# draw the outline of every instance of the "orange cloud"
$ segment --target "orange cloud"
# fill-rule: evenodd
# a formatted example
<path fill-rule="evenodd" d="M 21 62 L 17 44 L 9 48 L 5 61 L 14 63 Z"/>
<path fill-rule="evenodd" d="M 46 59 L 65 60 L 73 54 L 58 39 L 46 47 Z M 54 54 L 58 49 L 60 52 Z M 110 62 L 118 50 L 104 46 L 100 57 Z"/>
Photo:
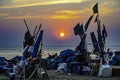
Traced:
<path fill-rule="evenodd" d="M 73 19 L 78 18 L 76 16 L 68 15 L 54 15 L 50 16 L 46 16 L 45 18 L 54 19 Z"/>
<path fill-rule="evenodd" d="M 72 15 L 82 13 L 85 11 L 81 10 L 63 10 L 61 11 L 56 11 L 56 13 L 61 14 L 71 14 Z"/>
<path fill-rule="evenodd" d="M 117 9 L 112 10 L 111 8 L 105 8 L 103 7 L 99 9 L 100 16 L 101 15 L 105 16 L 106 15 L 110 15 L 115 12 L 120 11 Z"/>
<path fill-rule="evenodd" d="M 54 1 L 48 0 L 40 1 L 36 0 L 38 1 L 33 0 L 35 1 L 31 0 L 13 0 L 10 2 L 12 3 L 4 6 L 1 6 L 0 8 L 16 8 L 27 7 L 34 6 L 47 5 L 61 4 L 65 4 L 76 3 L 81 3 L 86 1 L 88 0 L 73 0 L 75 1 L 71 0 L 52 0 Z"/>
<path fill-rule="evenodd" d="M 47 15 L 41 15 L 43 14 L 39 15 L 27 14 L 26 14 L 22 16 L 8 16 L 4 18 L 7 19 L 21 19 L 25 18 L 36 19 L 34 18 L 39 19 L 37 18 L 46 19 L 75 19 L 81 17 L 79 16 L 78 16 L 70 14 L 53 14 L 49 15 L 45 14 Z"/>
<path fill-rule="evenodd" d="M 0 17 L 8 16 L 10 14 L 6 13 L 0 13 Z"/>

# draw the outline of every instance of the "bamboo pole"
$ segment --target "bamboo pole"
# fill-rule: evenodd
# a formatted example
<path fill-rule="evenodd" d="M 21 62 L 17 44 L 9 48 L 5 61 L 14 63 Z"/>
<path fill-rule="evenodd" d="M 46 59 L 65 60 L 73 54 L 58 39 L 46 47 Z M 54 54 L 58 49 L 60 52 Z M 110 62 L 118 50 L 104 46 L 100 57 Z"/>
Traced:
<path fill-rule="evenodd" d="M 40 24 L 38 29 L 34 37 L 34 40 L 36 40 L 36 38 L 41 29 L 42 24 Z"/>
<path fill-rule="evenodd" d="M 23 19 L 26 27 L 29 32 L 29 29 L 25 19 Z"/>
<path fill-rule="evenodd" d="M 35 37 L 36 29 L 37 31 L 37 26 L 36 26 L 33 33 L 33 37 Z"/>
<path fill-rule="evenodd" d="M 42 24 L 40 24 L 39 27 L 38 32 L 37 30 L 36 37 L 40 31 Z"/>

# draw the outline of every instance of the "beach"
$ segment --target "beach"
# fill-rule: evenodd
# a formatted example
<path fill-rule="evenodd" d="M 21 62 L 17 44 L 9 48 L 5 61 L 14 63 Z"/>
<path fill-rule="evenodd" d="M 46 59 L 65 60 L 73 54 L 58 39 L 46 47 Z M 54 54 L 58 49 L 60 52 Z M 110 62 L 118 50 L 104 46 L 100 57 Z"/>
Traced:
<path fill-rule="evenodd" d="M 91 76 L 79 75 L 75 73 L 73 73 L 70 75 L 67 74 L 69 73 L 64 73 L 62 74 L 58 72 L 55 72 L 55 70 L 47 70 L 47 72 L 49 76 L 50 80 L 119 80 L 120 78 L 120 77 L 115 77 L 113 76 L 109 78 L 104 78 L 95 76 Z M 18 56 L 22 56 L 23 49 L 21 48 L 23 47 L 2 47 L 0 50 L 0 56 L 3 57 L 7 58 L 8 60 L 18 55 Z M 59 55 L 62 50 L 69 49 L 74 49 L 74 47 L 44 47 L 42 51 L 43 53 L 42 54 L 42 58 L 44 58 L 48 57 L 48 53 L 51 54 L 57 53 Z M 8 79 L 10 78 L 5 75 L 1 74 L 0 76 L 0 80 L 10 80 Z M 119 47 L 116 48 L 116 49 L 117 50 Z"/>
<path fill-rule="evenodd" d="M 80 75 L 73 73 L 71 74 L 73 75 L 69 75 L 66 73 L 62 74 L 60 73 L 54 71 L 56 70 L 47 70 L 48 76 L 49 74 L 49 79 L 52 80 L 120 80 L 120 76 L 115 77 L 113 76 L 109 78 L 106 78 L 94 76 L 90 76 Z M 9 80 L 9 77 L 8 77 L 4 75 L 0 75 L 0 80 Z M 33 80 L 37 80 L 35 79 L 30 79 Z"/>
<path fill-rule="evenodd" d="M 120 80 L 120 77 L 116 77 L 104 78 L 95 76 L 91 76 L 79 75 L 74 73 L 71 75 L 70 76 L 66 73 L 62 74 L 57 72 L 57 74 L 54 70 L 51 70 L 47 71 L 49 75 L 50 79 L 51 80 Z"/>

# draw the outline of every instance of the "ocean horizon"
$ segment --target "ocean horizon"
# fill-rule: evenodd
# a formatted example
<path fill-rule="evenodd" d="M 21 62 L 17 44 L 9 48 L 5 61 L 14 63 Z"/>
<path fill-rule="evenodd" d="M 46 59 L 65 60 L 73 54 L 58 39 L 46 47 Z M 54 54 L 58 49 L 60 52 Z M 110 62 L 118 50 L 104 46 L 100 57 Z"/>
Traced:
<path fill-rule="evenodd" d="M 16 56 L 22 56 L 23 48 L 22 46 L 0 46 L 0 56 L 2 57 L 6 57 L 4 58 L 10 59 Z M 74 50 L 76 46 L 43 46 L 42 49 L 42 57 L 44 58 L 48 57 L 48 53 L 51 54 L 57 53 L 59 55 L 61 51 L 68 49 L 70 49 Z M 110 51 L 114 51 L 112 52 L 116 51 L 120 51 L 120 45 L 107 45 L 105 48 L 105 50 L 106 52 L 109 47 Z M 87 47 L 88 51 L 92 52 L 93 50 L 93 49 L 92 45 L 88 45 Z"/>

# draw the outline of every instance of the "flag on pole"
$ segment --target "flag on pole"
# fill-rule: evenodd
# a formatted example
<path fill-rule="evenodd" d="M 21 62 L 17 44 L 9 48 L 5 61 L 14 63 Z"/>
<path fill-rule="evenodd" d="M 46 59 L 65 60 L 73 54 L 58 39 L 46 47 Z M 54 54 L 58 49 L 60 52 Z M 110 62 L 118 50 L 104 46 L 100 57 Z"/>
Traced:
<path fill-rule="evenodd" d="M 33 43 L 34 42 L 33 37 L 30 33 L 29 29 L 25 34 L 24 39 L 26 44 L 28 45 L 32 45 Z"/>
<path fill-rule="evenodd" d="M 104 24 L 103 23 L 103 28 L 102 35 L 106 37 L 108 36 L 106 29 Z"/>
<path fill-rule="evenodd" d="M 89 25 L 93 17 L 93 15 L 91 15 L 86 23 L 84 27 L 85 29 L 86 32 L 87 30 Z"/>
<path fill-rule="evenodd" d="M 95 35 L 94 32 L 92 32 L 90 33 L 93 45 L 95 51 L 99 51 L 99 48 L 97 40 Z"/>
<path fill-rule="evenodd" d="M 81 25 L 78 23 L 74 28 L 74 32 L 75 36 L 77 35 L 81 35 L 80 36 L 84 34 L 83 25 Z"/>
<path fill-rule="evenodd" d="M 42 42 L 43 32 L 45 31 L 41 30 L 37 39 L 34 45 L 34 49 L 32 53 L 31 52 L 31 57 L 34 57 L 32 58 L 37 57 L 37 53 L 40 45 L 41 40 Z"/>
<path fill-rule="evenodd" d="M 101 23 L 99 19 L 97 22 L 98 27 L 97 31 L 98 35 L 98 42 L 100 49 L 100 51 L 103 51 L 104 50 L 104 46 L 103 41 L 101 28 Z"/>
<path fill-rule="evenodd" d="M 87 49 L 86 44 L 86 35 L 85 33 L 81 39 L 81 41 L 79 45 L 80 46 L 78 46 L 81 53 L 85 53 L 83 52 Z"/>
<path fill-rule="evenodd" d="M 97 14 L 95 19 L 94 22 L 94 23 L 98 21 L 98 14 Z"/>
<path fill-rule="evenodd" d="M 105 44 L 105 38 L 108 36 L 107 33 L 106 29 L 104 24 L 103 23 L 103 27 L 102 34 L 103 41 Z"/>
<path fill-rule="evenodd" d="M 93 14 L 98 13 L 98 3 L 96 3 L 93 8 L 93 13 L 95 13 Z"/>

